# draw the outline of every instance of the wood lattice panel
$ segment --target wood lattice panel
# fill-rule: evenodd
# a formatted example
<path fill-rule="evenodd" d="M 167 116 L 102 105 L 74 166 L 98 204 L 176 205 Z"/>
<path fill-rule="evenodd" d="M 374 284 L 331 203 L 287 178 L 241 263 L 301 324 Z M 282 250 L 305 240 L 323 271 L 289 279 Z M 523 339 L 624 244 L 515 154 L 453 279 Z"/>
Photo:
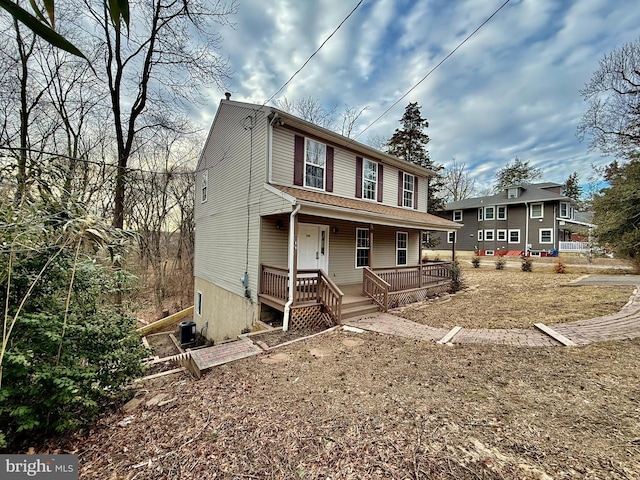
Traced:
<path fill-rule="evenodd" d="M 319 305 L 314 305 L 312 306 L 308 306 L 291 309 L 290 329 L 294 330 L 311 329 L 326 326 L 323 318 L 322 307 Z"/>
<path fill-rule="evenodd" d="M 446 292 L 449 288 L 449 283 L 445 284 L 433 286 L 419 289 L 401 292 L 389 293 L 389 308 L 397 308 L 408 304 L 417 302 L 438 294 Z"/>

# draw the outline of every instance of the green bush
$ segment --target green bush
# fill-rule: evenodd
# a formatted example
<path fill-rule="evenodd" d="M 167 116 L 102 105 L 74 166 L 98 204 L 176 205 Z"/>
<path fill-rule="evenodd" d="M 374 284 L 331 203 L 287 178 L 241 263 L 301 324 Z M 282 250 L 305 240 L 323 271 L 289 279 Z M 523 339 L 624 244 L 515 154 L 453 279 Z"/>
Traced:
<path fill-rule="evenodd" d="M 452 293 L 454 293 L 464 288 L 464 283 L 462 274 L 462 270 L 457 259 L 452 262 L 450 269 L 451 273 L 451 283 L 449 291 Z"/>
<path fill-rule="evenodd" d="M 140 344 L 133 319 L 124 315 L 114 306 L 111 291 L 130 285 L 131 276 L 101 263 L 96 256 L 97 246 L 95 237 L 101 235 L 95 223 L 85 217 L 74 218 L 67 212 L 59 219 L 40 204 L 18 210 L 6 204 L 0 206 L 0 223 L 10 226 L 0 231 L 0 303 L 9 307 L 4 316 L 3 341 L 7 345 L 0 353 L 0 448 L 19 452 L 23 441 L 32 441 L 35 436 L 70 430 L 89 423 L 102 408 L 123 396 L 122 386 L 141 373 L 141 360 L 145 354 Z"/>

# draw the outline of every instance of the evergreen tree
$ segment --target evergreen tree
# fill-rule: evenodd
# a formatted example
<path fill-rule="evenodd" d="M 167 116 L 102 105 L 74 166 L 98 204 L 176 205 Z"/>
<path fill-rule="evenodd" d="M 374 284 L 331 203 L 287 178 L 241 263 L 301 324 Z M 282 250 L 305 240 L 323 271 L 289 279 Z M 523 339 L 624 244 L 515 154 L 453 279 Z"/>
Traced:
<path fill-rule="evenodd" d="M 621 165 L 614 161 L 605 171 L 605 180 L 609 183 L 610 187 L 602 189 L 595 197 L 593 202 L 594 222 L 597 226 L 595 232 L 596 239 L 600 245 L 609 245 L 618 256 L 625 257 L 633 261 L 636 269 L 640 271 L 640 159 L 634 159 Z"/>
<path fill-rule="evenodd" d="M 495 178 L 494 191 L 497 193 L 512 185 L 523 185 L 530 184 L 534 181 L 540 179 L 542 176 L 542 170 L 534 167 L 529 164 L 529 161 L 523 162 L 517 156 L 512 163 L 506 165 L 496 173 Z"/>
<path fill-rule="evenodd" d="M 579 175 L 577 171 L 569 175 L 566 181 L 564 182 L 562 190 L 562 194 L 576 201 L 579 201 L 583 190 L 579 183 Z"/>
<path fill-rule="evenodd" d="M 427 120 L 421 117 L 420 106 L 416 102 L 407 104 L 404 115 L 400 121 L 402 128 L 396 130 L 387 143 L 387 153 L 409 162 L 416 164 L 432 171 L 435 175 L 429 179 L 427 197 L 428 207 L 427 212 L 434 213 L 441 211 L 444 206 L 444 201 L 438 194 L 443 186 L 442 172 L 445 166 L 435 164 L 430 158 L 429 153 L 426 147 L 430 140 L 429 136 L 422 131 L 430 125 Z"/>

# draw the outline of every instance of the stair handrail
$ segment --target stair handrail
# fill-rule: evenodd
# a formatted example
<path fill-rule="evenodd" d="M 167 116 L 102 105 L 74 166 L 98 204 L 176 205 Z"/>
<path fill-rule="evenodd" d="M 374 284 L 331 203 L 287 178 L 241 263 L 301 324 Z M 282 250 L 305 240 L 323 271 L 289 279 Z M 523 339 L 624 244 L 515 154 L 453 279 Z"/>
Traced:
<path fill-rule="evenodd" d="M 378 275 L 369 267 L 363 267 L 363 280 L 362 284 L 363 288 L 363 293 L 372 299 L 384 312 L 388 312 L 389 300 L 389 296 L 390 284 Z"/>

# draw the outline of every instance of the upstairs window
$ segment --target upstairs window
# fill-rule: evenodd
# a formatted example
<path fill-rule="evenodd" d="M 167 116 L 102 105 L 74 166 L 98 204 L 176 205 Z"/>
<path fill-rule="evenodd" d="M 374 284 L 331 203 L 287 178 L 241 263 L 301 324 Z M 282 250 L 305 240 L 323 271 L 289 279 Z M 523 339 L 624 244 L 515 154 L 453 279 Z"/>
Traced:
<path fill-rule="evenodd" d="M 507 218 L 507 207 L 505 206 L 498 206 L 497 209 L 497 219 L 500 220 L 506 220 Z"/>
<path fill-rule="evenodd" d="M 323 144 L 307 138 L 305 148 L 305 173 L 304 186 L 324 190 L 325 182 L 326 150 L 326 146 Z"/>
<path fill-rule="evenodd" d="M 518 196 L 518 188 L 509 188 L 507 191 L 507 198 L 511 199 L 519 197 Z"/>
<path fill-rule="evenodd" d="M 363 172 L 362 197 L 371 200 L 376 200 L 378 196 L 377 194 L 378 184 L 378 163 L 365 159 L 363 161 Z"/>
<path fill-rule="evenodd" d="M 543 204 L 541 203 L 531 204 L 530 217 L 533 218 L 543 218 L 544 214 Z"/>
<path fill-rule="evenodd" d="M 560 217 L 563 218 L 571 218 L 570 212 L 571 212 L 570 204 L 566 202 L 561 202 L 560 205 Z"/>
<path fill-rule="evenodd" d="M 462 222 L 463 218 L 463 214 L 462 210 L 457 210 L 453 211 L 453 221 L 458 222 Z"/>
<path fill-rule="evenodd" d="M 201 183 L 201 202 L 203 203 L 207 201 L 208 176 L 208 171 L 204 171 L 202 172 Z"/>
<path fill-rule="evenodd" d="M 484 218 L 486 220 L 494 220 L 495 216 L 495 207 L 491 206 L 489 207 L 485 207 Z"/>
<path fill-rule="evenodd" d="M 481 207 L 479 208 L 478 209 L 478 221 L 483 221 L 483 208 Z"/>
<path fill-rule="evenodd" d="M 415 178 L 413 174 L 403 173 L 403 206 L 413 208 L 414 204 L 415 187 L 414 186 Z"/>

